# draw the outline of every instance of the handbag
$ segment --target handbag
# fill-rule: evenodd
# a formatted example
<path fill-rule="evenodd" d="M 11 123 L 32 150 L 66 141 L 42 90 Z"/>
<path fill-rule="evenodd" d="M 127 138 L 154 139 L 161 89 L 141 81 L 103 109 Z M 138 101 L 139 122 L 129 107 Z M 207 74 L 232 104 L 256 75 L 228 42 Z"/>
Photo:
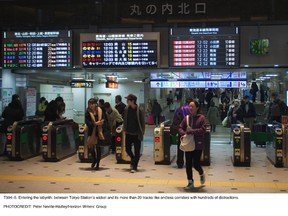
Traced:
<path fill-rule="evenodd" d="M 180 150 L 184 151 L 185 152 L 190 152 L 195 150 L 195 142 L 194 135 L 192 134 L 187 134 L 183 135 L 180 139 L 180 147 L 179 145 Z M 190 128 L 191 128 L 189 124 L 189 115 L 186 116 L 187 127 Z"/>
<path fill-rule="evenodd" d="M 228 123 L 228 116 L 227 116 L 223 119 L 222 124 L 225 128 L 226 127 Z"/>

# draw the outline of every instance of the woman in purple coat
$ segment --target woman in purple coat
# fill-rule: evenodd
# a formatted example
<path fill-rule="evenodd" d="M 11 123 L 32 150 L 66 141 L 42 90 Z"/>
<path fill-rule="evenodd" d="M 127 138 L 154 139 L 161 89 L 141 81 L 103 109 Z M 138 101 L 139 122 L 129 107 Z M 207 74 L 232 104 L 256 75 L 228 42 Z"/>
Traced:
<path fill-rule="evenodd" d="M 190 109 L 189 121 L 190 127 L 187 127 L 187 123 L 186 118 L 184 118 L 179 126 L 179 133 L 182 137 L 185 134 L 192 134 L 194 135 L 195 143 L 195 150 L 190 152 L 185 152 L 186 164 L 186 172 L 188 181 L 188 185 L 183 189 L 188 190 L 190 190 L 194 188 L 194 184 L 192 168 L 193 167 L 197 170 L 200 176 L 200 181 L 203 186 L 205 183 L 205 175 L 203 170 L 200 164 L 200 161 L 204 144 L 204 136 L 206 129 L 206 120 L 200 109 L 199 103 L 197 101 L 193 101 L 189 103 L 189 111 Z"/>

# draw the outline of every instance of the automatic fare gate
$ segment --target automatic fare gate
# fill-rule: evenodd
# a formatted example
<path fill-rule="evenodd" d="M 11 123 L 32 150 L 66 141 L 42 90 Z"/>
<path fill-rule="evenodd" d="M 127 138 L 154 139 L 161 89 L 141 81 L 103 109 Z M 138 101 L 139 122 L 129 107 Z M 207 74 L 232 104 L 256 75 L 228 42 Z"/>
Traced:
<path fill-rule="evenodd" d="M 41 136 L 40 138 L 41 130 L 41 121 L 35 120 L 26 120 L 22 121 L 14 122 L 14 124 L 9 126 L 7 129 L 6 140 L 6 153 L 10 160 L 22 160 L 36 156 L 40 154 L 41 148 L 40 149 L 41 141 Z"/>
<path fill-rule="evenodd" d="M 211 160 L 210 154 L 211 138 L 211 126 L 207 126 L 206 129 L 204 137 L 204 146 L 203 151 L 200 162 L 202 164 L 200 165 L 206 166 L 210 166 Z"/>
<path fill-rule="evenodd" d="M 266 145 L 266 151 L 267 157 L 270 161 L 275 167 L 288 167 L 288 126 L 287 124 L 283 125 L 283 123 L 280 127 L 280 125 L 268 125 L 268 131 L 271 135 L 271 140 L 268 141 Z"/>
<path fill-rule="evenodd" d="M 87 147 L 88 129 L 87 125 L 85 124 L 80 124 L 79 126 L 79 130 L 78 149 L 78 156 L 80 160 L 80 162 L 84 162 L 91 163 L 93 162 L 93 159 L 91 153 L 92 150 Z M 101 146 L 101 157 L 107 156 L 109 154 L 109 150 L 110 146 Z"/>
<path fill-rule="evenodd" d="M 64 120 L 60 120 L 52 122 L 46 122 L 45 126 L 42 129 L 42 156 L 45 161 L 51 161 L 53 162 L 58 161 L 71 155 L 76 153 L 76 145 L 78 138 L 78 124 L 74 123 L 72 119 L 66 119 Z"/>
<path fill-rule="evenodd" d="M 160 125 L 161 126 L 154 129 L 154 158 L 155 164 L 157 164 L 170 165 L 176 156 L 177 145 L 171 145 L 171 138 L 169 120 L 166 121 L 161 123 Z"/>
<path fill-rule="evenodd" d="M 249 128 L 245 128 L 243 124 L 240 124 L 233 129 L 233 146 L 232 161 L 234 166 L 246 166 L 244 167 L 250 166 L 251 158 L 251 144 L 250 137 L 251 131 Z"/>
<path fill-rule="evenodd" d="M 115 140 L 116 152 L 116 160 L 118 164 L 128 164 L 131 162 L 131 158 L 129 156 L 126 151 L 126 145 L 125 141 L 126 139 L 126 135 L 123 129 L 123 125 L 121 125 L 116 128 L 116 136 Z M 143 142 L 141 142 L 141 148 L 140 153 L 142 156 L 143 150 Z"/>

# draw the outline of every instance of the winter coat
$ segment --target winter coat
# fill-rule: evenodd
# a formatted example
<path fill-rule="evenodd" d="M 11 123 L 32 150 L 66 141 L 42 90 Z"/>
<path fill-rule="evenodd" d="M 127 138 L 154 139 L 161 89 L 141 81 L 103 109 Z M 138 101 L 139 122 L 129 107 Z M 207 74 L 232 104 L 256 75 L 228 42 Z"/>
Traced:
<path fill-rule="evenodd" d="M 139 129 L 137 135 L 138 133 L 138 139 L 142 141 L 145 131 L 145 112 L 143 108 L 137 105 L 137 118 Z M 126 132 L 127 128 L 128 114 L 128 106 L 126 106 L 124 110 L 123 127 L 124 132 Z"/>
<path fill-rule="evenodd" d="M 159 103 L 158 102 L 154 102 L 152 108 L 152 112 L 151 113 L 155 116 L 159 116 L 161 114 L 162 110 L 162 109 Z"/>
<path fill-rule="evenodd" d="M 212 106 L 208 109 L 207 118 L 208 120 L 211 125 L 216 125 L 219 121 L 219 112 L 217 107 L 213 106 Z"/>
<path fill-rule="evenodd" d="M 205 116 L 201 114 L 198 114 L 194 116 L 189 115 L 189 124 L 192 125 L 192 128 L 187 128 L 187 124 L 186 117 L 183 119 L 179 126 L 178 133 L 182 136 L 185 134 L 192 134 L 194 135 L 195 143 L 195 150 L 203 150 L 204 144 L 204 137 L 206 130 L 206 121 Z"/>

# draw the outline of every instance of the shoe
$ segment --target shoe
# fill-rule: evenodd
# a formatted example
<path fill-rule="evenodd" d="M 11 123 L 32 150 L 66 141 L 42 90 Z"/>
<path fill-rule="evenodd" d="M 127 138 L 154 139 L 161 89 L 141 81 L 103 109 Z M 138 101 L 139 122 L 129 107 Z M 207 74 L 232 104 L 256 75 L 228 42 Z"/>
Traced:
<path fill-rule="evenodd" d="M 178 165 L 178 168 L 181 169 L 183 168 L 183 165 Z"/>
<path fill-rule="evenodd" d="M 187 183 L 189 184 L 185 187 L 183 188 L 186 190 L 190 190 L 194 189 L 194 182 L 190 183 Z"/>
<path fill-rule="evenodd" d="M 95 170 L 99 170 L 99 166 L 97 166 L 93 169 Z"/>
<path fill-rule="evenodd" d="M 91 164 L 91 168 L 94 168 L 96 164 L 96 162 L 94 162 Z"/>
<path fill-rule="evenodd" d="M 200 174 L 200 179 L 201 185 L 204 185 L 206 181 L 205 173 L 204 172 L 201 176 Z"/>
<path fill-rule="evenodd" d="M 135 169 L 131 169 L 130 173 L 136 173 L 136 170 Z"/>

